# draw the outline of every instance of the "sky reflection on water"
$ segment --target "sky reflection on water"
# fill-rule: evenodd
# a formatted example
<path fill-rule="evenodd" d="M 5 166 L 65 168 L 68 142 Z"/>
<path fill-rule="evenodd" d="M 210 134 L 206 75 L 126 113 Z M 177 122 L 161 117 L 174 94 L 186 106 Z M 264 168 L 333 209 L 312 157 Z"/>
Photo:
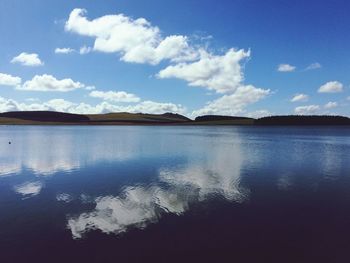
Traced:
<path fill-rule="evenodd" d="M 308 228 L 315 228 L 314 219 L 325 229 L 333 229 L 343 225 L 339 223 L 333 225 L 321 220 L 328 215 L 350 217 L 350 197 L 348 190 L 350 186 L 350 147 L 349 130 L 345 128 L 321 128 L 275 127 L 271 128 L 241 127 L 51 127 L 30 126 L 26 127 L 2 127 L 0 131 L 0 208 L 2 212 L 0 219 L 0 245 L 8 247 L 8 251 L 26 241 L 31 252 L 44 246 L 40 240 L 57 240 L 58 244 L 83 241 L 94 245 L 98 236 L 112 236 L 114 241 L 109 240 L 104 247 L 118 240 L 125 245 L 126 254 L 135 244 L 126 242 L 128 235 L 138 233 L 138 239 L 142 240 L 158 233 L 166 233 L 179 225 L 179 234 L 185 228 L 188 233 L 208 242 L 207 246 L 217 246 L 191 223 L 202 224 L 207 230 L 218 228 L 217 237 L 223 245 L 231 244 L 231 239 L 236 237 L 247 242 L 261 230 L 255 228 L 264 221 L 262 228 L 272 229 L 281 223 L 293 225 L 304 212 L 286 217 L 296 208 L 308 205 L 310 221 L 303 219 L 297 224 L 306 224 Z M 270 231 L 271 238 L 280 239 L 278 232 Z M 13 218 L 21 218 L 16 224 L 9 224 Z M 187 224 L 180 226 L 182 222 L 168 216 L 185 220 Z M 184 242 L 182 246 L 191 248 L 192 244 Z M 247 229 L 243 237 L 240 229 Z M 68 243 L 73 247 L 80 243 Z M 328 210 L 339 209 L 331 214 Z M 166 226 L 167 221 L 176 223 Z M 264 222 L 267 215 L 269 223 Z M 306 236 L 300 238 L 308 241 Z"/>

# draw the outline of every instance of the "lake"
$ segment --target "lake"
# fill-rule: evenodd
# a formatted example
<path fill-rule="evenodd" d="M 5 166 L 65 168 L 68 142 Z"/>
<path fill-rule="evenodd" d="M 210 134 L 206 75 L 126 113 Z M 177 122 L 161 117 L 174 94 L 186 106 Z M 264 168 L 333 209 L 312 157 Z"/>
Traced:
<path fill-rule="evenodd" d="M 0 126 L 0 262 L 258 262 L 350 262 L 350 127 L 303 127 L 155 126 Z"/>

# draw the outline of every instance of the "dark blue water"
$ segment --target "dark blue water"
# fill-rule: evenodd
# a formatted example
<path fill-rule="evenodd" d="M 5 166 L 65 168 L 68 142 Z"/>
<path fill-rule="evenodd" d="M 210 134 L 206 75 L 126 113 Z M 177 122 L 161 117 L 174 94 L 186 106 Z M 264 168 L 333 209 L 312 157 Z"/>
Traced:
<path fill-rule="evenodd" d="M 80 127 L 0 126 L 0 262 L 258 262 L 350 262 L 350 129 L 343 127 L 138 127 Z"/>

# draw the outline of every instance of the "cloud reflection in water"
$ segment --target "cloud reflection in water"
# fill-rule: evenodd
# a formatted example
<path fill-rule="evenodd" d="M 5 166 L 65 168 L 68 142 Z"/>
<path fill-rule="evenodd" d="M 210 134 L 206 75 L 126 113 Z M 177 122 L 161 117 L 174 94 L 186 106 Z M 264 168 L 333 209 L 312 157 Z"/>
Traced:
<path fill-rule="evenodd" d="M 247 199 L 250 191 L 240 186 L 240 171 L 242 160 L 238 147 L 233 150 L 231 146 L 222 146 L 213 149 L 208 155 L 208 161 L 204 163 L 200 162 L 194 165 L 187 166 L 173 169 L 166 167 L 159 170 L 159 180 L 156 185 L 127 187 L 120 196 L 109 196 L 99 197 L 94 200 L 96 206 L 94 210 L 90 212 L 86 212 L 76 216 L 71 217 L 68 221 L 68 228 L 71 230 L 73 238 L 82 238 L 84 233 L 93 230 L 97 229 L 105 233 L 110 233 L 119 234 L 127 231 L 130 227 L 142 229 L 152 223 L 156 223 L 164 213 L 169 213 L 180 215 L 187 211 L 191 203 L 206 201 L 214 195 L 218 195 L 222 196 L 229 201 L 241 202 Z M 225 150 L 230 151 L 229 155 Z"/>
<path fill-rule="evenodd" d="M 214 131 L 213 137 L 198 136 L 197 132 L 187 134 L 189 130 L 178 130 L 171 128 L 154 129 L 146 127 L 67 127 L 63 126 L 57 127 L 29 127 L 25 129 L 18 127 L 6 127 L 0 135 L 0 144 L 5 146 L 0 148 L 0 158 L 2 162 L 0 166 L 0 176 L 20 173 L 26 169 L 30 170 L 36 175 L 52 175 L 58 172 L 69 172 L 80 169 L 86 165 L 94 165 L 99 162 L 111 162 L 135 159 L 146 156 L 191 156 L 204 154 L 208 157 L 218 158 L 216 152 L 222 158 L 224 153 L 234 158 L 233 154 L 240 151 L 232 148 L 232 145 L 214 144 L 208 145 L 212 140 L 217 142 L 221 137 L 230 140 L 238 140 L 233 143 L 239 146 L 239 133 L 228 134 L 218 134 L 220 131 Z M 8 145 L 10 139 L 12 144 Z M 223 164 L 218 162 L 217 166 Z M 214 148 L 208 151 L 210 147 Z"/>
<path fill-rule="evenodd" d="M 43 187 L 44 186 L 42 182 L 36 181 L 38 182 L 26 182 L 22 184 L 18 185 L 14 187 L 15 192 L 24 196 L 25 197 L 31 197 L 39 194 Z"/>
<path fill-rule="evenodd" d="M 153 147 L 155 142 L 149 139 L 150 133 L 153 135 L 152 131 L 141 129 L 134 129 L 126 127 L 68 127 L 62 126 L 53 128 L 51 127 L 32 127 L 28 126 L 25 130 L 20 127 L 5 127 L 0 136 L 0 145 L 6 145 L 0 148 L 0 158 L 2 161 L 0 165 L 0 176 L 6 176 L 18 174 L 26 170 L 32 171 L 35 175 L 42 176 L 48 176 L 60 172 L 68 173 L 74 170 L 80 169 L 87 164 L 91 165 L 100 162 L 111 162 L 128 160 L 137 158 L 138 155 L 145 154 L 155 155 L 159 153 L 159 148 Z M 170 156 L 173 147 L 165 147 L 160 151 L 169 151 Z M 162 140 L 158 138 L 157 142 L 161 147 Z M 9 140 L 13 141 L 11 145 L 7 144 Z"/>
<path fill-rule="evenodd" d="M 118 234 L 126 231 L 131 226 L 143 229 L 150 223 L 157 222 L 162 213 L 165 212 L 180 214 L 186 210 L 188 201 L 181 193 L 171 192 L 166 192 L 158 187 L 142 188 L 144 187 L 131 187 L 126 189 L 122 195 L 114 197 L 113 196 L 99 197 L 95 199 L 96 205 L 94 211 L 87 213 L 83 213 L 77 217 L 70 218 L 68 222 L 68 227 L 72 232 L 73 238 L 81 238 L 83 233 L 89 230 L 98 229 L 105 233 L 113 233 Z"/>

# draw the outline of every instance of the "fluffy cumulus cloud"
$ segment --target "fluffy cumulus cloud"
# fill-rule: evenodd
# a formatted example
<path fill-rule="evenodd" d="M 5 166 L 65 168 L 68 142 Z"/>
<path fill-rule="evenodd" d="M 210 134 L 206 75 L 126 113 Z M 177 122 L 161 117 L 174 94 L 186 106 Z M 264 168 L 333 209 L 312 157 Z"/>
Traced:
<path fill-rule="evenodd" d="M 181 60 L 192 59 L 194 51 L 191 49 L 185 36 L 177 35 L 173 35 L 163 38 L 159 28 L 151 25 L 147 20 L 143 18 L 133 19 L 122 14 L 107 15 L 91 20 L 86 17 L 86 10 L 82 9 L 74 9 L 70 14 L 69 18 L 66 22 L 65 27 L 66 31 L 74 32 L 78 34 L 95 38 L 93 50 L 102 52 L 113 53 L 120 53 L 122 60 L 129 62 L 156 64 L 163 60 L 170 60 L 174 61 Z"/>
<path fill-rule="evenodd" d="M 225 95 L 213 101 L 207 103 L 207 105 L 201 109 L 195 111 L 191 114 L 194 116 L 213 114 L 230 115 L 234 115 L 244 113 L 245 107 L 260 100 L 264 98 L 269 94 L 270 94 L 270 90 L 266 90 L 257 88 L 251 85 L 247 86 L 242 86 L 237 89 L 233 94 L 229 95 Z"/>
<path fill-rule="evenodd" d="M 55 51 L 56 54 L 68 54 L 74 52 L 75 50 L 71 48 L 56 48 Z"/>
<path fill-rule="evenodd" d="M 291 102 L 304 102 L 308 101 L 309 97 L 308 95 L 304 94 L 296 94 L 291 100 Z"/>
<path fill-rule="evenodd" d="M 45 64 L 40 60 L 40 59 L 38 54 L 34 53 L 30 53 L 22 52 L 22 53 L 15 57 L 11 60 L 11 63 L 17 63 L 26 66 L 40 66 Z"/>
<path fill-rule="evenodd" d="M 239 87 L 244 79 L 242 71 L 241 62 L 250 56 L 250 51 L 230 49 L 227 53 L 221 56 L 213 55 L 203 50 L 201 52 L 200 58 L 198 61 L 190 63 L 180 63 L 175 65 L 171 65 L 159 72 L 158 77 L 161 78 L 176 78 L 186 80 L 190 86 L 195 86 L 208 88 L 210 90 L 214 90 L 219 93 L 233 92 Z"/>
<path fill-rule="evenodd" d="M 305 106 L 300 106 L 295 108 L 295 113 L 301 115 L 305 115 L 316 114 L 320 111 L 321 107 L 318 105 L 309 105 Z"/>
<path fill-rule="evenodd" d="M 0 86 L 10 86 L 15 87 L 21 84 L 21 79 L 20 77 L 16 77 L 8 74 L 0 73 Z"/>
<path fill-rule="evenodd" d="M 36 75 L 30 80 L 25 81 L 22 85 L 22 81 L 20 77 L 13 76 L 8 74 L 0 73 L 0 86 L 12 86 L 18 90 L 33 91 L 52 91 L 65 92 L 83 88 L 87 90 L 95 90 L 95 86 L 87 86 L 84 84 L 73 80 L 69 78 L 58 79 L 51 75 L 46 74 L 40 75 Z M 134 94 L 130 94 L 124 93 L 125 96 L 129 95 L 129 96 Z"/>
<path fill-rule="evenodd" d="M 291 72 L 295 71 L 296 67 L 288 64 L 280 64 L 277 69 L 280 72 Z"/>
<path fill-rule="evenodd" d="M 2 97 L 0 97 L 0 112 L 15 111 L 16 111 L 20 108 L 18 108 L 18 103 L 15 101 L 11 99 L 6 99 Z"/>
<path fill-rule="evenodd" d="M 99 104 L 95 105 L 91 105 L 86 103 L 76 103 L 72 102 L 62 99 L 53 99 L 46 102 L 38 103 L 21 103 L 11 99 L 7 99 L 0 97 L 0 112 L 15 111 L 47 110 L 65 112 L 71 113 L 88 114 L 97 114 L 115 112 L 145 113 L 156 114 L 160 114 L 168 112 L 178 113 L 182 114 L 186 114 L 187 111 L 185 107 L 179 104 L 169 103 L 156 102 L 152 101 L 143 101 L 136 104 L 130 105 L 115 105 L 107 102 L 103 102 Z"/>
<path fill-rule="evenodd" d="M 51 75 L 44 74 L 42 75 L 37 75 L 32 78 L 32 80 L 27 80 L 29 81 L 24 82 L 22 86 L 18 86 L 17 89 L 21 90 L 30 91 L 52 91 L 65 92 L 83 88 L 86 86 L 80 82 L 76 82 L 69 78 L 62 79 L 60 80 Z"/>
<path fill-rule="evenodd" d="M 338 93 L 343 91 L 343 84 L 338 81 L 330 81 L 321 86 L 318 91 L 320 93 Z"/>
<path fill-rule="evenodd" d="M 225 95 L 221 98 L 210 102 L 202 109 L 194 112 L 196 114 L 205 112 L 234 114 L 244 111 L 244 107 L 259 100 L 269 94 L 270 90 L 263 90 L 244 83 L 243 64 L 250 56 L 250 50 L 246 51 L 242 49 L 229 49 L 223 54 L 210 53 L 205 46 L 196 46 L 190 43 L 188 37 L 181 35 L 175 35 L 163 36 L 159 28 L 143 18 L 134 19 L 122 14 L 106 15 L 92 19 L 88 18 L 84 9 L 74 9 L 70 14 L 65 26 L 66 31 L 93 38 L 95 39 L 91 50 L 109 53 L 118 53 L 124 62 L 145 63 L 155 65 L 166 60 L 169 64 L 157 74 L 157 78 L 161 79 L 176 78 L 186 81 L 189 86 L 202 87 Z M 155 108 L 166 108 L 172 111 L 174 109 L 182 110 L 182 106 L 171 104 L 158 104 L 150 101 L 146 101 L 132 106 L 131 111 Z M 96 91 L 90 94 L 110 101 L 118 101 L 121 94 L 107 94 Z"/>
<path fill-rule="evenodd" d="M 338 105 L 338 103 L 336 102 L 329 102 L 325 104 L 324 107 L 326 109 L 332 109 L 337 107 Z"/>
<path fill-rule="evenodd" d="M 309 71 L 307 70 L 313 70 L 322 68 L 322 65 L 320 63 L 316 62 L 309 65 L 305 70 Z"/>
<path fill-rule="evenodd" d="M 99 91 L 95 90 L 97 91 L 93 91 L 88 94 L 92 97 L 99 98 L 107 101 L 116 102 L 139 102 L 140 100 L 141 99 L 134 94 L 133 94 L 122 91 Z"/>

